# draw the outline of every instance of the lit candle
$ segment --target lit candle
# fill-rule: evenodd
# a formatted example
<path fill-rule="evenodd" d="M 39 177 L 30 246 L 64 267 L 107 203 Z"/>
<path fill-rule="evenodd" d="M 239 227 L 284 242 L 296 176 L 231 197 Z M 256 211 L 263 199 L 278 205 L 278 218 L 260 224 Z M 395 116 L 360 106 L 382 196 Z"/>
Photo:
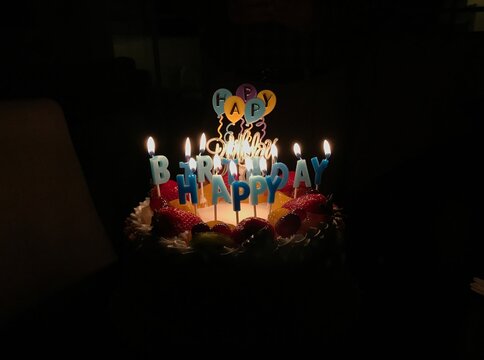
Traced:
<path fill-rule="evenodd" d="M 241 209 L 240 205 L 241 201 L 249 197 L 250 191 L 249 185 L 242 181 L 238 181 L 237 172 L 237 167 L 233 161 L 231 161 L 229 167 L 230 172 L 233 176 L 235 180 L 231 185 L 232 193 L 232 201 L 233 209 L 236 213 L 236 223 L 239 224 L 239 212 Z M 240 189 L 243 189 L 242 193 L 240 193 Z"/>
<path fill-rule="evenodd" d="M 185 181 L 188 182 L 188 177 L 192 172 L 189 165 L 189 161 L 191 157 L 191 143 L 189 138 L 187 137 L 185 144 L 185 162 L 179 162 L 179 167 L 184 170 Z"/>
<path fill-rule="evenodd" d="M 206 178 L 210 183 L 212 180 L 212 175 L 211 171 L 213 163 L 211 157 L 207 155 L 202 155 L 205 151 L 206 143 L 206 138 L 204 133 L 203 133 L 200 140 L 199 154 L 196 158 L 197 162 L 197 179 L 200 184 L 201 192 L 200 204 L 203 205 L 206 203 L 206 199 L 204 195 L 204 182 Z"/>
<path fill-rule="evenodd" d="M 230 205 L 231 201 L 230 195 L 224 182 L 222 176 L 218 174 L 222 167 L 220 157 L 217 155 L 215 155 L 213 160 L 214 168 L 214 173 L 212 177 L 212 203 L 214 206 L 214 218 L 217 222 L 217 206 L 218 200 L 221 196 Z"/>
<path fill-rule="evenodd" d="M 253 168 L 253 163 L 251 158 L 246 158 L 245 167 L 246 167 L 245 178 L 247 182 L 249 181 L 251 176 L 252 176 Z"/>
<path fill-rule="evenodd" d="M 273 184 L 275 184 L 275 178 L 279 177 L 282 180 L 278 182 L 278 188 L 276 189 L 281 189 L 285 187 L 288 181 L 289 175 L 289 169 L 284 163 L 278 162 L 278 151 L 277 147 L 273 144 L 271 147 L 271 151 L 272 161 L 273 164 L 271 168 L 271 176 Z M 278 176 L 280 171 L 281 173 L 281 177 Z"/>
<path fill-rule="evenodd" d="M 301 158 L 301 150 L 299 144 L 295 142 L 293 149 L 295 154 L 298 159 L 295 173 L 294 184 L 293 183 L 294 191 L 294 198 L 298 197 L 297 196 L 297 190 L 301 182 L 304 182 L 306 187 L 311 187 L 311 182 L 307 165 L 306 160 Z"/>
<path fill-rule="evenodd" d="M 258 197 L 259 195 L 264 193 L 267 189 L 267 183 L 264 177 L 266 171 L 266 163 L 265 158 L 260 158 L 260 167 L 264 176 L 258 175 L 254 175 L 249 178 L 250 198 L 250 202 L 253 207 L 254 213 L 254 217 L 257 217 L 257 213 Z M 265 171 L 263 170 L 261 169 L 265 169 Z"/>
<path fill-rule="evenodd" d="M 272 144 L 271 147 L 271 154 L 272 160 L 271 165 L 275 165 L 273 164 L 277 163 L 278 157 L 278 150 L 276 145 L 274 144 Z"/>
<path fill-rule="evenodd" d="M 323 150 L 325 154 L 325 159 L 323 159 L 320 164 L 319 161 L 317 157 L 312 157 L 311 162 L 315 172 L 315 176 L 314 181 L 316 185 L 316 190 L 319 190 L 319 187 L 321 183 L 322 175 L 322 174 L 327 167 L 329 163 L 329 159 L 331 155 L 331 150 L 329 142 L 326 140 L 324 140 L 323 145 Z"/>
<path fill-rule="evenodd" d="M 185 177 L 183 174 L 177 174 L 176 179 L 178 185 L 179 195 L 179 200 L 180 204 L 186 204 L 186 194 L 189 194 L 190 200 L 195 207 L 195 212 L 197 212 L 196 204 L 198 203 L 198 197 L 197 184 L 196 177 L 194 173 L 196 170 L 196 161 L 191 157 L 188 162 L 191 173 L 190 173 L 186 182 Z"/>
<path fill-rule="evenodd" d="M 161 155 L 155 155 L 155 143 L 152 137 L 150 136 L 147 141 L 147 149 L 150 156 L 150 164 L 152 176 L 152 180 L 157 189 L 158 198 L 160 196 L 160 192 L 159 185 L 167 182 L 170 178 L 170 173 L 168 169 L 169 161 L 165 156 Z"/>

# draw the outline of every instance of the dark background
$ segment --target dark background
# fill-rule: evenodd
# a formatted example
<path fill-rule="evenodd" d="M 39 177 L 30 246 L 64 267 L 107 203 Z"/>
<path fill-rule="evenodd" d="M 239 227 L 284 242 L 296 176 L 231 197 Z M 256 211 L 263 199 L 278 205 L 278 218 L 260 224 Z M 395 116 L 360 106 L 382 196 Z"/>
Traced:
<path fill-rule="evenodd" d="M 12 3 L 1 15 L 0 96 L 7 99 L 47 97 L 56 100 L 62 106 L 97 209 L 117 250 L 122 254 L 122 224 L 131 209 L 146 195 L 150 180 L 145 144 L 146 136 L 154 135 L 160 152 L 168 156 L 174 165 L 183 155 L 183 138 L 190 136 L 194 145 L 202 131 L 215 136 L 217 120 L 210 103 L 214 90 L 223 86 L 234 91 L 244 81 L 274 91 L 278 97 L 277 107 L 268 118 L 268 136 L 280 138 L 280 159 L 289 165 L 295 160 L 290 151 L 293 141 L 300 141 L 307 156 L 320 153 L 321 138 L 330 139 L 333 149 L 330 167 L 325 174 L 324 192 L 332 192 L 347 214 L 349 264 L 361 297 L 359 318 L 347 338 L 348 347 L 371 354 L 389 354 L 383 349 L 424 349 L 436 355 L 460 355 L 475 352 L 473 318 L 482 312 L 482 300 L 470 293 L 468 284 L 473 276 L 483 276 L 484 255 L 479 221 L 482 217 L 480 181 L 478 177 L 480 138 L 478 127 L 484 95 L 484 30 L 481 8 L 462 1 L 338 1 L 240 0 L 188 3 L 159 1 L 87 1 L 75 3 L 60 1 Z"/>

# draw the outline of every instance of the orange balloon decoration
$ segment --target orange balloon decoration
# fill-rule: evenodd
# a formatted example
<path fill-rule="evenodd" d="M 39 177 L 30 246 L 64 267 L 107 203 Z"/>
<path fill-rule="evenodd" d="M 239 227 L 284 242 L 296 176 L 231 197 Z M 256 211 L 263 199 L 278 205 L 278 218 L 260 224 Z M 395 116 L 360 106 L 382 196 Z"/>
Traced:
<path fill-rule="evenodd" d="M 265 109 L 264 116 L 268 115 L 271 111 L 272 112 L 275 107 L 277 99 L 276 100 L 276 95 L 270 90 L 261 90 L 257 95 L 257 97 L 264 101 L 265 106 L 266 108 Z"/>
<path fill-rule="evenodd" d="M 244 115 L 245 109 L 245 103 L 241 97 L 237 96 L 230 96 L 225 100 L 224 105 L 224 110 L 225 114 L 229 120 L 230 121 L 234 124 Z"/>

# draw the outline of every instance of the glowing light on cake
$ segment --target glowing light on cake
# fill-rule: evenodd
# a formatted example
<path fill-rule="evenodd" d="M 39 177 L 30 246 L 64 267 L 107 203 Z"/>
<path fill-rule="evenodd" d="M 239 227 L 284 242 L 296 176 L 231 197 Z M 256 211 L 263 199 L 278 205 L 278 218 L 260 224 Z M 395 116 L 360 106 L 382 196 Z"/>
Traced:
<path fill-rule="evenodd" d="M 323 143 L 323 150 L 325 154 L 326 159 L 330 159 L 329 158 L 331 155 L 331 148 L 329 142 L 326 140 L 324 140 Z"/>
<path fill-rule="evenodd" d="M 252 174 L 253 170 L 253 163 L 251 158 L 247 158 L 246 161 L 245 165 L 246 169 L 245 178 L 247 180 L 249 180 Z"/>
<path fill-rule="evenodd" d="M 206 146 L 206 138 L 205 133 L 202 133 L 200 140 L 199 149 L 199 155 L 201 155 L 205 152 Z"/>
<path fill-rule="evenodd" d="M 293 149 L 295 156 L 299 159 L 297 160 L 301 159 L 301 149 L 298 143 L 296 143 L 293 145 Z"/>
<path fill-rule="evenodd" d="M 317 157 L 313 157 L 311 160 L 312 165 L 315 172 L 314 180 L 315 184 L 315 188 L 319 191 L 319 189 L 322 179 L 322 174 L 329 164 L 329 159 L 331 155 L 331 150 L 329 142 L 326 140 L 323 141 L 323 146 L 322 146 L 325 156 L 325 157 L 320 163 Z"/>
<path fill-rule="evenodd" d="M 232 140 L 230 140 L 227 145 L 226 150 L 226 155 L 228 159 L 232 159 L 233 158 L 234 146 L 234 141 Z"/>
<path fill-rule="evenodd" d="M 185 158 L 187 162 L 189 162 L 191 155 L 191 143 L 189 138 L 187 136 L 185 143 Z"/>
<path fill-rule="evenodd" d="M 260 158 L 259 162 L 259 166 L 262 173 L 262 176 L 266 176 L 267 170 L 267 162 L 265 158 Z"/>
<path fill-rule="evenodd" d="M 146 143 L 148 154 L 151 156 L 150 163 L 151 164 L 155 155 L 155 144 L 154 140 L 151 136 L 147 139 L 147 143 Z M 154 185 L 156 186 L 157 192 L 158 197 L 160 197 L 160 192 L 159 185 L 155 183 Z M 153 173 L 153 165 L 151 166 L 152 170 L 152 175 L 154 178 Z"/>
<path fill-rule="evenodd" d="M 147 140 L 147 150 L 150 156 L 153 157 L 155 153 L 155 144 L 154 139 L 150 136 Z"/>
<path fill-rule="evenodd" d="M 272 144 L 271 147 L 271 153 L 272 161 L 272 165 L 276 163 L 278 159 L 278 150 L 276 145 L 274 144 Z"/>

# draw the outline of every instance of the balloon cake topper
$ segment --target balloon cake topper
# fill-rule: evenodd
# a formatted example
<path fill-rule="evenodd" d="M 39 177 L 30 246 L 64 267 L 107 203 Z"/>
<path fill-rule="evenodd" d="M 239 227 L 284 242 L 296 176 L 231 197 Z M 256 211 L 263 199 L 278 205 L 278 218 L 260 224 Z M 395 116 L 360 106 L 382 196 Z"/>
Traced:
<path fill-rule="evenodd" d="M 209 139 L 206 146 L 207 152 L 213 155 L 225 156 L 228 158 L 238 159 L 243 163 L 246 156 L 249 157 L 262 156 L 269 160 L 271 153 L 271 146 L 276 143 L 278 139 L 265 139 L 267 126 L 265 121 L 265 117 L 274 110 L 276 103 L 276 95 L 270 90 L 263 90 L 259 92 L 252 84 L 244 83 L 236 89 L 235 96 L 229 89 L 221 88 L 215 91 L 212 98 L 212 103 L 214 110 L 219 118 L 219 125 L 217 129 L 218 137 Z M 237 122 L 240 122 L 238 133 L 236 137 L 234 128 Z M 223 133 L 224 121 L 224 117 L 228 120 Z M 252 133 L 254 126 L 261 129 Z"/>

